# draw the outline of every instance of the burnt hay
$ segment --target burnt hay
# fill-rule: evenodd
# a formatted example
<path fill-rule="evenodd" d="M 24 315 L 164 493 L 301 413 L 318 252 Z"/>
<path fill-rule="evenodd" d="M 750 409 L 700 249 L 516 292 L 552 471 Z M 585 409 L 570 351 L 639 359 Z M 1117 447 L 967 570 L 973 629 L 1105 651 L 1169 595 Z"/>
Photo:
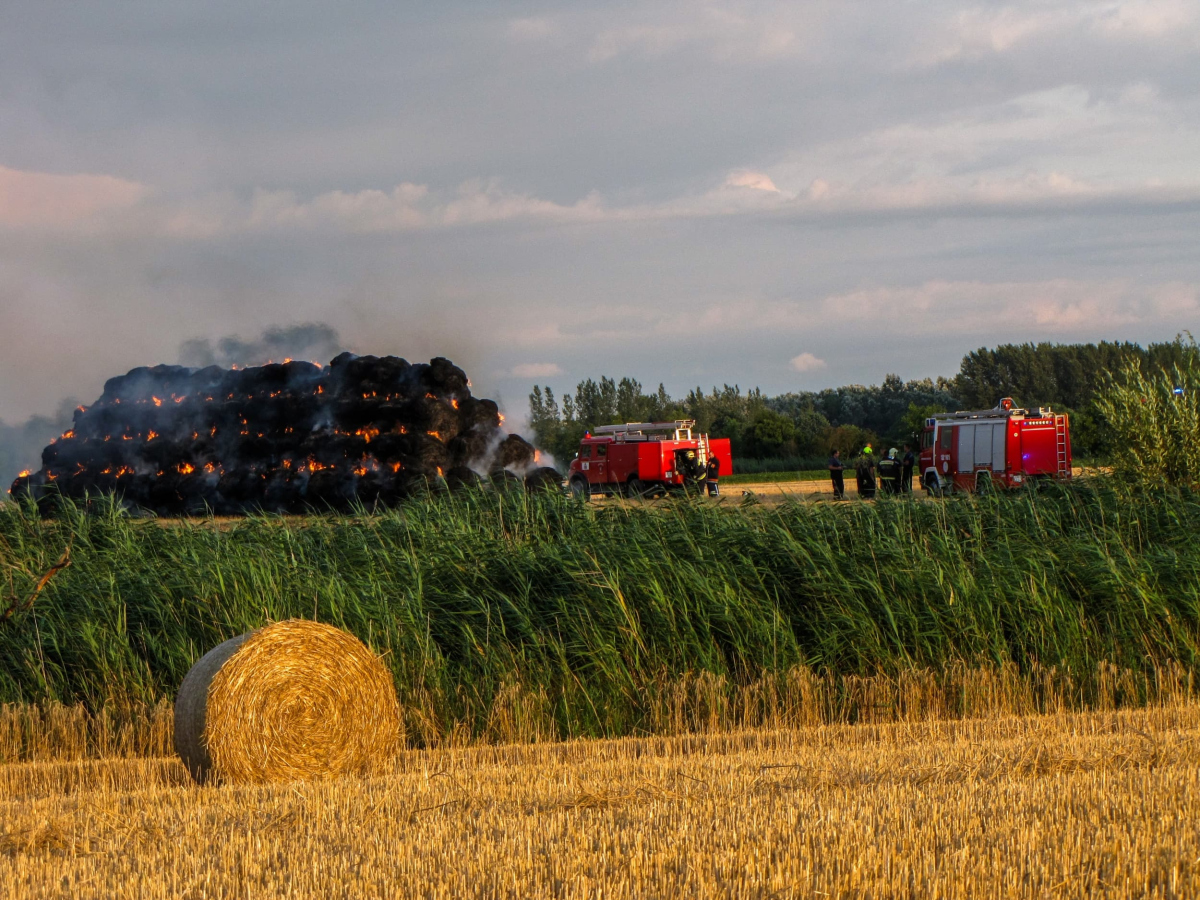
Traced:
<path fill-rule="evenodd" d="M 76 410 L 73 427 L 43 450 L 41 470 L 17 478 L 9 492 L 15 497 L 29 495 L 47 505 L 56 494 L 74 498 L 115 493 L 129 506 L 162 515 L 241 514 L 253 511 L 288 513 L 392 503 L 423 489 L 494 483 L 503 472 L 537 486 L 555 483 L 555 472 L 537 467 L 535 449 L 518 435 L 504 435 L 500 413 L 494 401 L 472 397 L 466 373 L 444 357 L 416 364 L 397 357 L 356 356 L 344 352 L 325 367 L 299 360 L 242 369 L 146 366 L 109 380 L 96 403 Z"/>

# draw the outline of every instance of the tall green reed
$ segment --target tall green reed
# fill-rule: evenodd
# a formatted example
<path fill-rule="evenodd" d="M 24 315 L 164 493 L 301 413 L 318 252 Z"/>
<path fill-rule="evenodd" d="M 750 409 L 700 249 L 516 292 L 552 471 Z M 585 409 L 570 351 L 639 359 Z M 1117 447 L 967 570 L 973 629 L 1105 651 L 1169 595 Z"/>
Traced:
<path fill-rule="evenodd" d="M 1143 673 L 1171 661 L 1194 673 L 1200 632 L 1200 504 L 1193 495 L 1149 492 L 1129 497 L 1102 485 L 936 502 L 913 501 L 737 507 L 685 500 L 642 504 L 589 505 L 550 495 L 471 493 L 420 498 L 383 514 L 164 523 L 126 517 L 113 504 L 65 505 L 52 520 L 10 503 L 0 507 L 0 562 L 12 584 L 0 590 L 21 600 L 69 544 L 73 564 L 53 578 L 29 608 L 0 623 L 0 702 L 84 702 L 89 708 L 133 708 L 170 698 L 193 662 L 221 640 L 279 618 L 314 618 L 346 628 L 386 655 L 416 734 L 484 733 L 513 697 L 554 736 L 625 734 L 654 727 L 652 712 L 672 685 L 708 673 L 728 690 L 802 668 L 836 677 L 888 675 L 966 665 L 1070 671 L 1084 700 L 1106 664 Z"/>

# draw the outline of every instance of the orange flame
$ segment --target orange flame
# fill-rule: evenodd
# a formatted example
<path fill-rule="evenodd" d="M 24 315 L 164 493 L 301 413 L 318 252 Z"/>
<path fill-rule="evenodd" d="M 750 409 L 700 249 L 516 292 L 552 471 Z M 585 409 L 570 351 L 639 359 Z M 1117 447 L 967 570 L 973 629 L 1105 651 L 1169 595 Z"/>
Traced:
<path fill-rule="evenodd" d="M 427 434 L 439 440 L 443 439 L 438 431 L 428 431 Z"/>
<path fill-rule="evenodd" d="M 204 470 L 206 474 L 213 474 L 216 470 L 216 466 L 213 462 L 209 462 L 204 466 Z"/>
<path fill-rule="evenodd" d="M 157 432 L 150 430 L 147 435 L 147 441 L 152 441 L 159 436 Z"/>
<path fill-rule="evenodd" d="M 73 439 L 75 435 L 73 429 L 65 432 L 61 437 L 61 439 L 66 440 Z"/>
<path fill-rule="evenodd" d="M 444 477 L 443 470 L 441 466 L 437 467 L 437 476 L 440 477 Z"/>
<path fill-rule="evenodd" d="M 156 396 L 152 396 L 152 401 L 156 407 L 161 407 L 163 401 Z"/>
<path fill-rule="evenodd" d="M 394 473 L 398 473 L 403 467 L 401 462 L 395 462 L 390 464 L 391 469 Z"/>
<path fill-rule="evenodd" d="M 354 431 L 355 435 L 362 437 L 366 443 L 370 443 L 371 439 L 379 435 L 379 429 L 368 427 Z"/>
<path fill-rule="evenodd" d="M 19 473 L 18 477 L 22 478 L 27 477 L 31 474 L 29 469 L 25 469 Z"/>
<path fill-rule="evenodd" d="M 459 400 L 455 399 L 451 399 L 451 404 L 454 409 L 459 409 Z"/>
<path fill-rule="evenodd" d="M 191 474 L 195 471 L 194 465 L 185 462 L 180 464 L 178 468 L 179 472 L 186 475 Z"/>

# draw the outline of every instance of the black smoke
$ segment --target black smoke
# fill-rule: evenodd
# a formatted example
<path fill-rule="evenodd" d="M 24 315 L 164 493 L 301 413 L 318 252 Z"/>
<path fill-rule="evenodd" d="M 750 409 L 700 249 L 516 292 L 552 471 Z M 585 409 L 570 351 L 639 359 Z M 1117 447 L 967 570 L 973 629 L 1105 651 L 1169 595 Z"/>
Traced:
<path fill-rule="evenodd" d="M 185 366 L 200 368 L 214 365 L 226 367 L 235 366 L 254 366 L 294 359 L 307 360 L 327 360 L 342 351 L 344 347 L 336 330 L 324 323 L 306 323 L 268 329 L 256 339 L 249 340 L 234 336 L 226 336 L 214 341 L 207 339 L 193 339 L 183 342 L 179 349 L 179 363 Z"/>
<path fill-rule="evenodd" d="M 56 494 L 77 498 L 114 492 L 128 505 L 162 515 L 235 514 L 257 511 L 293 513 L 392 503 L 423 489 L 477 484 L 481 479 L 523 480 L 532 485 L 557 484 L 557 473 L 537 467 L 535 449 L 517 435 L 505 435 L 496 403 L 472 396 L 466 373 L 445 358 L 414 364 L 397 357 L 357 356 L 343 352 L 327 366 L 295 361 L 242 369 L 145 366 L 108 381 L 96 403 L 76 409 L 72 427 L 43 451 L 40 471 L 17 478 L 9 492 L 15 497 L 29 495 L 48 504 Z"/>
<path fill-rule="evenodd" d="M 0 420 L 0 485 L 12 482 L 22 471 L 37 468 L 43 446 L 70 427 L 77 400 L 63 400 L 53 415 L 35 415 L 22 422 L 10 424 Z"/>

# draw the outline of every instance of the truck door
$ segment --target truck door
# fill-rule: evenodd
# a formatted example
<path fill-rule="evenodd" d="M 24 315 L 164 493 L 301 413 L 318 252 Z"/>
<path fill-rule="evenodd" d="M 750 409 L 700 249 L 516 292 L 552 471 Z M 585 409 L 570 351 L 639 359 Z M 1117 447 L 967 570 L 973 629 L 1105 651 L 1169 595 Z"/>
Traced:
<path fill-rule="evenodd" d="M 590 461 L 589 474 L 589 481 L 593 484 L 602 484 L 608 481 L 608 444 L 596 444 L 594 448 L 593 456 Z"/>
<path fill-rule="evenodd" d="M 937 433 L 938 437 L 937 444 L 934 449 L 935 457 L 935 466 L 939 476 L 949 478 L 951 470 L 951 458 L 955 428 L 951 426 L 945 426 L 938 429 Z"/>

